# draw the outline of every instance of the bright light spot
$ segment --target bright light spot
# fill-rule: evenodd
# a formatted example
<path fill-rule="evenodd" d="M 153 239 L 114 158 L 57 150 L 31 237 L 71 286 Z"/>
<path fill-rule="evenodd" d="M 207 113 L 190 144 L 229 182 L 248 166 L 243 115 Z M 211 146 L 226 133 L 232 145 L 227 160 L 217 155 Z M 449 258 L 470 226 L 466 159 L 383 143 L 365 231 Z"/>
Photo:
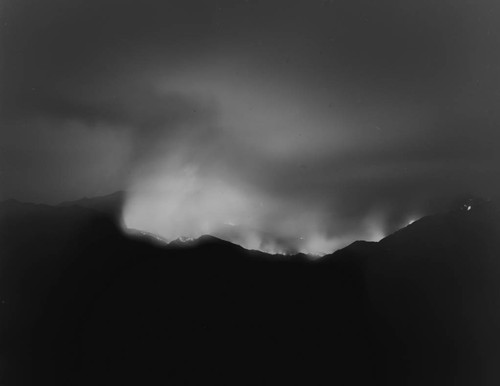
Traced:
<path fill-rule="evenodd" d="M 401 227 L 403 228 L 403 227 L 411 225 L 417 221 L 421 218 L 422 218 L 422 215 L 418 214 L 412 214 L 411 216 L 407 217 L 405 223 L 404 221 Z"/>
<path fill-rule="evenodd" d="M 411 225 L 412 224 L 418 220 L 418 218 L 412 218 L 409 220 L 408 221 L 407 225 Z"/>

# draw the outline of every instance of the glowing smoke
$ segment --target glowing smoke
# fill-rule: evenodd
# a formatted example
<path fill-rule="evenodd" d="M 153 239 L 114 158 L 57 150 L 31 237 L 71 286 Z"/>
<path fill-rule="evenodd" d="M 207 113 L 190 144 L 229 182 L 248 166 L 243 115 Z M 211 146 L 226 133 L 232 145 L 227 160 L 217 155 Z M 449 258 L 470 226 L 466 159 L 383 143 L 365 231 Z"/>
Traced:
<path fill-rule="evenodd" d="M 379 214 L 368 213 L 363 220 L 350 225 L 340 218 L 330 203 L 315 199 L 318 190 L 328 192 L 332 185 L 326 173 L 324 190 L 318 182 L 317 177 L 301 167 L 299 163 L 314 164 L 314 156 L 346 151 L 354 140 L 341 131 L 332 137 L 332 123 L 341 124 L 340 120 L 316 114 L 314 107 L 297 97 L 290 97 L 261 85 L 243 84 L 227 75 L 227 70 L 225 76 L 210 74 L 198 79 L 191 74 L 160 82 L 159 88 L 164 94 L 177 93 L 180 86 L 187 93 L 219 109 L 217 114 L 206 114 L 204 120 L 176 123 L 185 126 L 174 135 L 171 130 L 156 130 L 138 156 L 137 165 L 130 182 L 129 195 L 124 210 L 124 222 L 127 227 L 147 231 L 171 240 L 182 237 L 195 238 L 205 234 L 215 235 L 249 248 L 275 253 L 302 252 L 319 255 L 329 253 L 357 239 L 378 240 L 384 236 L 384 218 Z M 337 220 L 343 227 L 332 226 Z"/>
<path fill-rule="evenodd" d="M 122 2 L 98 1 L 75 2 L 66 12 L 60 12 L 60 1 L 49 0 L 36 9 L 20 0 L 5 9 L 4 56 L 0 72 L 0 181 L 2 197 L 53 203 L 125 190 L 130 191 L 124 213 L 128 227 L 148 229 L 167 238 L 211 232 L 250 247 L 279 251 L 328 252 L 356 239 L 375 239 L 409 223 L 413 214 L 440 211 L 439 201 L 470 193 L 482 197 L 499 197 L 499 99 L 498 11 L 488 2 L 436 7 L 433 2 L 407 7 L 395 2 L 295 2 L 275 3 L 246 1 L 225 3 L 173 1 Z"/>

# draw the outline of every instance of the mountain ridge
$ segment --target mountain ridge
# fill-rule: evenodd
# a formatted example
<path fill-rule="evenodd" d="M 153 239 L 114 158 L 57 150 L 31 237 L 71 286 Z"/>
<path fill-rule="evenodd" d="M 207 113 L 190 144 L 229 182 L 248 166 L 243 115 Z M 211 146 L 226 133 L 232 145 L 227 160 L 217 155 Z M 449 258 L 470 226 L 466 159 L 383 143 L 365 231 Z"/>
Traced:
<path fill-rule="evenodd" d="M 150 235 L 135 237 L 124 232 L 112 211 L 90 209 L 76 205 L 54 206 L 0 202 L 0 358 L 6 371 L 2 380 L 9 385 L 64 385 L 153 383 L 158 378 L 170 384 L 263 384 L 320 385 L 325 383 L 391 385 L 439 384 L 444 385 L 494 385 L 500 378 L 494 362 L 500 354 L 500 280 L 500 222 L 498 211 L 489 208 L 461 210 L 427 216 L 377 242 L 357 241 L 320 259 L 311 260 L 306 256 L 275 256 L 241 247 L 206 234 L 199 242 L 181 246 L 160 244 Z"/>

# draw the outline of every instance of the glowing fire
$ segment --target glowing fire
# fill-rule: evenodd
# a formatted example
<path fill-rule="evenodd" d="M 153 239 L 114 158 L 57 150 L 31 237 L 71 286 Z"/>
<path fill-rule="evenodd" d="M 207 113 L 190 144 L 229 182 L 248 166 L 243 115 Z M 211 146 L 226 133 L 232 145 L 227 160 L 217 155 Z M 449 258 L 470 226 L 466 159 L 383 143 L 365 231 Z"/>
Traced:
<path fill-rule="evenodd" d="M 167 241 L 185 238 L 192 239 L 208 234 L 236 243 L 248 249 L 259 250 L 275 254 L 287 254 L 300 252 L 319 256 L 330 253 L 349 244 L 356 239 L 377 241 L 384 237 L 383 217 L 379 214 L 367 216 L 355 232 L 350 230 L 334 235 L 328 235 L 325 215 L 321 208 L 312 203 L 307 207 L 283 203 L 222 174 L 209 171 L 194 163 L 184 163 L 182 158 L 170 158 L 161 169 L 155 169 L 154 173 L 147 173 L 136 179 L 128 194 L 123 214 L 124 227 L 131 229 L 135 229 L 158 235 Z"/>

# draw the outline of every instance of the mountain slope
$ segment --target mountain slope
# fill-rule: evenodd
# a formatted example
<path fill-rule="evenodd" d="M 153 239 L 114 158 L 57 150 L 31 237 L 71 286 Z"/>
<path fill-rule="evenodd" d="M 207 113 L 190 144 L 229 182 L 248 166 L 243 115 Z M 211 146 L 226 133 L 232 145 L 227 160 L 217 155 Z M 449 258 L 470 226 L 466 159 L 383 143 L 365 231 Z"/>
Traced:
<path fill-rule="evenodd" d="M 411 384 L 429 384 L 429 378 L 436 384 L 471 384 L 492 385 L 497 383 L 500 378 L 495 362 L 500 356 L 500 297 L 500 214 L 492 203 L 473 206 L 468 206 L 450 212 L 426 217 L 387 237 L 377 243 L 356 243 L 325 258 L 355 262 L 362 271 L 371 306 L 386 332 L 382 339 L 388 343 L 387 336 L 392 336 L 392 351 L 400 350 L 400 375 L 394 367 L 386 371 L 396 377 L 411 374 Z"/>
<path fill-rule="evenodd" d="M 116 216 L 120 214 L 125 198 L 125 191 L 119 191 L 108 195 L 91 198 L 84 198 L 79 200 L 71 201 L 67 201 L 63 202 L 58 205 L 60 207 L 71 207 L 75 206 L 84 208 L 93 209 L 109 215 Z"/>
<path fill-rule="evenodd" d="M 495 364 L 500 344 L 498 336 L 500 293 L 498 286 L 499 216 L 494 208 L 488 207 L 429 216 L 376 243 L 358 242 L 314 262 L 301 257 L 286 259 L 246 249 L 207 235 L 194 244 L 160 246 L 148 237 L 124 235 L 111 212 L 72 205 L 56 207 L 6 202 L 0 204 L 1 275 L 0 290 L 2 323 L 0 329 L 4 384 L 13 385 L 151 384 L 157 382 L 176 384 L 367 384 L 394 385 L 433 384 L 494 385 L 500 380 Z"/>

